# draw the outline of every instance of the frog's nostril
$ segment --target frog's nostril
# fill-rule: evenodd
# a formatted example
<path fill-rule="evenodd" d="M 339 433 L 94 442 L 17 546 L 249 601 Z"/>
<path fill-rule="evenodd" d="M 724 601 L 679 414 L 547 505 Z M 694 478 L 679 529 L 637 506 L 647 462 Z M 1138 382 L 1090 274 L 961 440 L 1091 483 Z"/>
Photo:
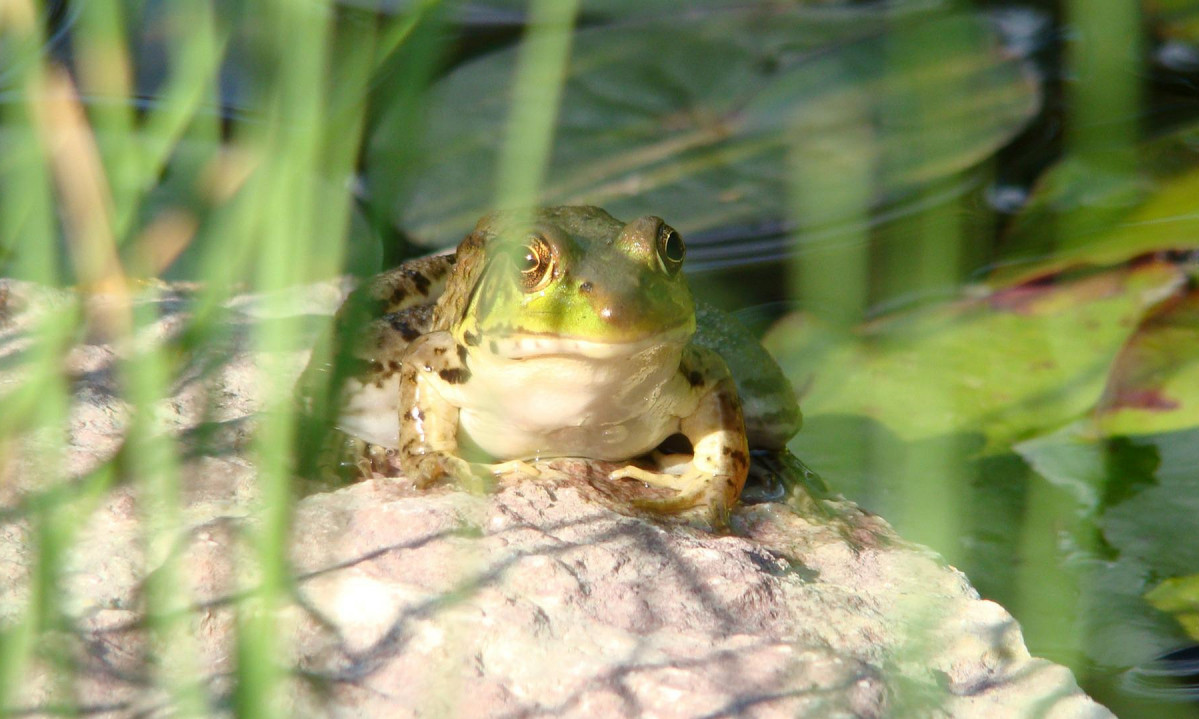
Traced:
<path fill-rule="evenodd" d="M 592 292 L 594 288 L 592 283 L 589 281 L 585 281 L 579 285 L 579 292 L 584 294 L 588 294 Z"/>

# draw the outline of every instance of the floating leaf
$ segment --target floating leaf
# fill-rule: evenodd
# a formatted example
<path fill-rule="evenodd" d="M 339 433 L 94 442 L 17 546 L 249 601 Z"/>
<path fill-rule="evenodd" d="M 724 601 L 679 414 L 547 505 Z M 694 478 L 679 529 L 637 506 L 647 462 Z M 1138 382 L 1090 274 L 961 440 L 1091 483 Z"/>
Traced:
<path fill-rule="evenodd" d="M 1145 599 L 1159 610 L 1172 615 L 1192 639 L 1199 640 L 1199 573 L 1187 576 L 1167 579 L 1145 594 Z"/>
<path fill-rule="evenodd" d="M 1016 444 L 1014 448 L 1037 473 L 1051 483 L 1065 490 L 1074 498 L 1082 512 L 1089 514 L 1100 511 L 1108 474 L 1103 448 L 1097 440 L 1092 424 L 1088 422 L 1075 422 L 1057 431 Z"/>
<path fill-rule="evenodd" d="M 1148 603 L 1144 596 L 1147 567 L 1143 561 L 1123 558 L 1114 562 L 1097 560 L 1075 561 L 1066 571 L 1080 572 L 1085 579 L 1082 584 L 1086 597 L 1081 607 L 1080 623 L 1086 626 L 1089 640 L 1084 648 L 1093 665 L 1105 667 L 1125 667 L 1139 664 L 1179 646 L 1183 639 L 1177 626 Z"/>
<path fill-rule="evenodd" d="M 1081 511 L 1092 515 L 1117 505 L 1147 487 L 1156 483 L 1156 473 L 1160 465 L 1160 458 L 1153 446 L 1125 437 L 1105 437 L 1099 434 L 1095 423 L 1089 420 L 1079 420 L 1057 431 L 1019 443 L 1014 448 L 1037 473 L 1051 483 L 1069 492 L 1076 500 Z"/>
<path fill-rule="evenodd" d="M 1144 320 L 1117 357 L 1110 374 L 1107 387 L 1097 407 L 1097 415 L 1105 434 L 1139 434 L 1168 431 L 1199 425 L 1199 292 L 1192 290 L 1188 293 L 1176 295 L 1160 305 Z"/>
<path fill-rule="evenodd" d="M 1097 433 L 1093 422 L 1079 422 L 1053 434 L 1017 444 L 1016 451 L 1046 480 L 1069 491 L 1079 502 L 1079 510 L 1091 516 L 1101 535 L 1106 558 L 1096 558 L 1096 548 L 1083 548 L 1073 568 L 1091 575 L 1086 581 L 1104 585 L 1093 586 L 1088 621 L 1097 625 L 1098 638 L 1088 650 L 1096 661 L 1107 664 L 1134 664 L 1178 643 L 1174 634 L 1145 602 L 1136 600 L 1141 595 L 1159 610 L 1174 614 L 1189 634 L 1198 639 L 1193 622 L 1199 594 L 1195 576 L 1199 571 L 1199 544 L 1194 543 L 1194 522 L 1199 513 L 1199 482 L 1195 482 L 1199 458 L 1199 428 L 1131 437 L 1106 437 Z M 1127 641 L 1131 633 L 1141 637 L 1135 642 Z M 1147 592 L 1152 581 L 1158 585 Z M 1176 578 L 1160 582 L 1161 577 Z"/>
<path fill-rule="evenodd" d="M 1199 515 L 1199 440 L 1199 428 L 1182 431 L 1150 435 L 1131 439 L 1133 446 L 1152 448 L 1157 453 L 1158 463 L 1152 474 L 1154 481 L 1125 499 L 1108 507 L 1100 522 L 1106 541 L 1123 556 L 1133 557 L 1142 562 L 1158 577 L 1183 576 L 1199 572 L 1199 544 L 1195 540 L 1195 520 Z M 1112 482 L 1123 482 L 1127 477 L 1115 475 L 1110 478 Z"/>
<path fill-rule="evenodd" d="M 1110 366 L 1147 306 L 1184 281 L 1182 270 L 1170 263 L 1160 262 L 1122 268 L 1066 284 L 1022 285 L 977 299 L 885 318 L 863 327 L 846 342 L 822 334 L 798 315 L 783 319 L 764 339 L 796 386 L 809 388 L 802 400 L 805 415 L 812 421 L 821 415 L 859 415 L 877 420 L 907 441 L 961 432 L 983 432 L 992 448 L 1068 423 L 1094 407 L 1104 391 Z"/>
<path fill-rule="evenodd" d="M 1155 251 L 1199 248 L 1199 219 L 1195 198 L 1199 196 L 1199 126 L 1191 125 L 1137 147 L 1140 169 L 1134 173 L 1111 173 L 1077 159 L 1066 159 L 1047 172 L 1039 181 L 1033 197 L 1017 219 L 1005 240 L 1004 253 L 1008 263 L 988 278 L 993 287 L 1017 284 L 1075 267 L 1113 265 Z"/>
<path fill-rule="evenodd" d="M 575 34 L 548 177 L 540 201 L 546 204 L 599 204 L 621 218 L 652 212 L 664 216 L 686 233 L 786 217 L 789 148 L 796 132 L 805 142 L 819 146 L 821 133 L 844 134 L 846 121 L 864 124 L 878 141 L 861 147 L 879 169 L 874 192 L 878 200 L 980 162 L 1015 133 L 1037 109 L 1036 85 L 1019 60 L 1002 52 L 990 24 L 982 16 L 925 12 L 897 14 L 862 8 L 768 8 L 749 11 L 712 12 L 580 31 Z M 429 103 L 423 144 L 416 152 L 389 142 L 386 128 L 412 118 L 385 115 L 372 145 L 368 182 L 381 200 L 396 201 L 393 218 L 417 241 L 438 246 L 456 242 L 493 203 L 497 157 L 510 107 L 510 88 L 517 49 L 490 53 L 453 71 L 434 89 Z M 897 62 L 891 49 L 902 35 L 961 39 L 927 60 Z M 968 89 L 950 102 L 931 102 L 910 116 L 886 111 L 913 89 L 945 85 Z M 396 164 L 403 164 L 412 183 L 395 198 L 389 197 Z M 829 107 L 863 107 L 856 117 L 829 122 Z M 949 125 L 955 129 L 953 142 L 936 141 Z M 831 186 L 855 180 L 831 175 Z"/>

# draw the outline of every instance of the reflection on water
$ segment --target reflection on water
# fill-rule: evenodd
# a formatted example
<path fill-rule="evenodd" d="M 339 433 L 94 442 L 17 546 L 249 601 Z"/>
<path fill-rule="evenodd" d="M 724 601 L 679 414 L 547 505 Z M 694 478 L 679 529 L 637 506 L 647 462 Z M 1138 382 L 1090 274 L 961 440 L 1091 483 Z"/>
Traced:
<path fill-rule="evenodd" d="M 1199 646 L 1191 645 L 1168 653 L 1150 662 L 1127 670 L 1121 678 L 1121 688 L 1128 693 L 1146 698 L 1182 702 L 1199 701 Z"/>

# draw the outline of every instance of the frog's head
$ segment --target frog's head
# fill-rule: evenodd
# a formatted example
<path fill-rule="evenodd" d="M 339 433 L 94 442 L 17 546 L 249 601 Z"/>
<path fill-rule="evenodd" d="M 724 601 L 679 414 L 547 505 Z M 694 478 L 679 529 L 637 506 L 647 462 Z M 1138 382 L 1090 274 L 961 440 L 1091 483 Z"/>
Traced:
<path fill-rule="evenodd" d="M 602 348 L 654 343 L 684 344 L 695 331 L 695 307 L 681 270 L 686 248 L 678 232 L 656 217 L 643 217 L 626 225 L 595 207 L 554 207 L 527 213 L 496 213 L 483 218 L 460 248 L 456 276 L 462 278 L 459 289 L 465 291 L 450 327 L 460 344 L 471 347 L 486 341 L 491 349 L 511 357 L 577 352 L 585 354 Z"/>

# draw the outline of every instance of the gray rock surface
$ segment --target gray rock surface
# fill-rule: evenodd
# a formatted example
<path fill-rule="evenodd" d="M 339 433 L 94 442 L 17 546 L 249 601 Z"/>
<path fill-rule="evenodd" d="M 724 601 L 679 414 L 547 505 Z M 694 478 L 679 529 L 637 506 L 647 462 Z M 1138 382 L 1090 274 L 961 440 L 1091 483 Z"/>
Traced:
<path fill-rule="evenodd" d="M 286 598 L 274 611 L 233 600 L 257 584 L 249 541 L 259 525 L 260 479 L 245 447 L 261 405 L 260 358 L 246 352 L 237 337 L 263 317 L 250 298 L 230 307 L 231 342 L 213 371 L 179 382 L 158 409 L 161 427 L 194 451 L 181 466 L 182 494 L 166 548 L 146 537 L 146 519 L 157 516 L 138 483 L 100 484 L 84 476 L 118 454 L 131 414 L 112 372 L 119 351 L 101 343 L 76 345 L 64 360 L 73 382 L 67 438 L 27 435 L 0 462 L 0 623 L 11 625 L 27 613 L 37 556 L 33 499 L 63 480 L 79 485 L 67 517 L 73 530 L 58 598 L 70 623 L 43 636 L 74 662 L 74 677 L 42 659 L 27 667 L 10 709 L 44 716 L 69 695 L 87 717 L 168 716 L 171 697 L 158 678 L 172 674 L 196 679 L 206 713 L 228 715 L 236 660 L 236 627 L 262 610 L 278 620 L 283 640 L 277 656 L 291 669 L 279 698 L 286 716 L 377 717 L 459 716 L 468 717 L 1110 717 L 1110 713 L 1081 693 L 1067 669 L 1028 655 L 1017 624 L 999 605 L 979 599 L 965 578 L 926 549 L 906 543 L 881 519 L 844 502 L 823 502 L 823 512 L 769 503 L 738 507 L 723 534 L 621 513 L 593 486 L 581 462 L 546 464 L 541 480 L 504 482 L 487 497 L 442 487 L 420 492 L 404 479 L 376 479 L 300 498 L 293 510 L 290 554 L 294 579 Z M 0 288 L 26 299 L 0 323 L 0 397 L 21 384 L 28 327 L 38 308 L 68 298 L 1 281 Z M 148 593 L 172 565 L 188 600 L 170 624 L 149 626 L 144 619 Z M 168 338 L 182 326 L 183 295 L 171 290 L 158 299 L 161 318 L 151 333 Z M 336 305 L 336 287 L 307 295 L 318 313 Z M 298 374 L 306 355 L 299 347 L 281 360 Z M 48 472 L 45 452 L 63 448 L 59 471 Z"/>

